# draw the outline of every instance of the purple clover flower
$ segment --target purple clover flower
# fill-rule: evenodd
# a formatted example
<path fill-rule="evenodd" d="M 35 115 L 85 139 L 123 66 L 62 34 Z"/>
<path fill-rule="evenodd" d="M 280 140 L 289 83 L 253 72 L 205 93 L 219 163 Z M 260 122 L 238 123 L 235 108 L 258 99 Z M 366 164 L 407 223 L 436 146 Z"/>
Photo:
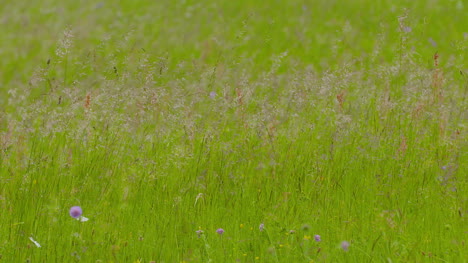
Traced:
<path fill-rule="evenodd" d="M 350 244 L 349 243 L 348 241 L 344 241 L 341 243 L 341 247 L 344 251 L 348 251 L 349 249 Z"/>
<path fill-rule="evenodd" d="M 321 240 L 321 236 L 320 235 L 316 235 L 315 234 L 314 239 L 316 242 L 320 242 Z"/>
<path fill-rule="evenodd" d="M 225 232 L 224 229 L 220 228 L 215 231 L 220 235 L 221 235 Z"/>
<path fill-rule="evenodd" d="M 78 218 L 82 216 L 83 212 L 81 207 L 77 206 L 73 206 L 73 208 L 72 206 L 69 212 L 70 216 L 74 218 Z"/>

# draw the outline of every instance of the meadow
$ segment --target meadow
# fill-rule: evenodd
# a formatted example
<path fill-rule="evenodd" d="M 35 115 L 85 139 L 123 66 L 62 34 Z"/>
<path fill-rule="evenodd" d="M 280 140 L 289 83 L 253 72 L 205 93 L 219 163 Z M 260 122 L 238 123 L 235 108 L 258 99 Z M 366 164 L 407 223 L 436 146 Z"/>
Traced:
<path fill-rule="evenodd" d="M 273 0 L 199 0 L 45 1 L 3 0 L 0 6 L 0 210 L 0 262 L 380 262 L 467 262 L 468 86 L 468 4 L 463 0 L 395 1 Z"/>

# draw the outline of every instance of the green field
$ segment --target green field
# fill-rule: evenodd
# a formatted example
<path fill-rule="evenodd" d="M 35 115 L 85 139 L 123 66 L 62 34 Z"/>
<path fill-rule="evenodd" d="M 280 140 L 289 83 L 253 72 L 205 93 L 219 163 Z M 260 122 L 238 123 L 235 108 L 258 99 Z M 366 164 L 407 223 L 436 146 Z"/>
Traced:
<path fill-rule="evenodd" d="M 0 12 L 0 262 L 290 262 L 468 262 L 467 236 L 468 122 L 468 2 L 461 0 L 402 1 L 263 0 L 133 0 L 64 0 L 24 1 L 2 0 Z M 68 214 L 72 206 L 81 206 L 86 223 Z"/>

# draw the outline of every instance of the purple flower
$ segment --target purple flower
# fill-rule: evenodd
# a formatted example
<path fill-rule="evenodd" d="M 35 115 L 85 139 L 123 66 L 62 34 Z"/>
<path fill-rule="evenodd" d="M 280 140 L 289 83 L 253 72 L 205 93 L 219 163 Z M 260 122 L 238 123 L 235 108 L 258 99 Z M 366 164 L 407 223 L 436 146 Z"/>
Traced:
<path fill-rule="evenodd" d="M 224 229 L 220 228 L 215 231 L 220 235 L 222 235 L 224 233 Z"/>
<path fill-rule="evenodd" d="M 211 99 L 214 99 L 216 96 L 216 92 L 212 91 L 212 93 L 211 91 L 209 95 Z"/>
<path fill-rule="evenodd" d="M 79 218 L 82 214 L 83 213 L 81 207 L 77 206 L 73 206 L 73 208 L 72 206 L 69 212 L 70 216 L 74 218 Z"/>
<path fill-rule="evenodd" d="M 344 251 L 348 251 L 349 249 L 350 244 L 349 243 L 348 241 L 344 241 L 341 243 L 341 247 Z"/>
<path fill-rule="evenodd" d="M 321 240 L 321 236 L 319 235 L 315 235 L 314 238 L 316 242 L 320 242 Z"/>
<path fill-rule="evenodd" d="M 265 229 L 264 223 L 261 223 L 259 226 L 259 230 L 262 231 L 264 231 L 264 227 Z"/>
<path fill-rule="evenodd" d="M 412 28 L 408 26 L 404 26 L 403 29 L 404 32 L 408 33 L 412 32 Z"/>

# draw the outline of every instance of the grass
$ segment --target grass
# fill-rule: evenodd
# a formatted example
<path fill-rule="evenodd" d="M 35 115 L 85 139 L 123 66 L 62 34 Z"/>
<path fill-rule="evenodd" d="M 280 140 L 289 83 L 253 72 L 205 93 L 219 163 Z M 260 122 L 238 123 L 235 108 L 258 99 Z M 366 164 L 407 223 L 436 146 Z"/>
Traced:
<path fill-rule="evenodd" d="M 41 2 L 5 1 L 0 8 L 2 29 L 0 55 L 0 226 L 0 262 L 466 262 L 467 163 L 468 22 L 465 17 L 467 5 L 462 1 L 328 1 L 147 1 L 46 1 Z M 80 206 L 89 221 L 81 222 L 69 216 L 71 206 Z M 350 244 L 347 252 L 341 246 L 343 240 Z M 37 247 L 30 237 L 42 246 Z"/>

